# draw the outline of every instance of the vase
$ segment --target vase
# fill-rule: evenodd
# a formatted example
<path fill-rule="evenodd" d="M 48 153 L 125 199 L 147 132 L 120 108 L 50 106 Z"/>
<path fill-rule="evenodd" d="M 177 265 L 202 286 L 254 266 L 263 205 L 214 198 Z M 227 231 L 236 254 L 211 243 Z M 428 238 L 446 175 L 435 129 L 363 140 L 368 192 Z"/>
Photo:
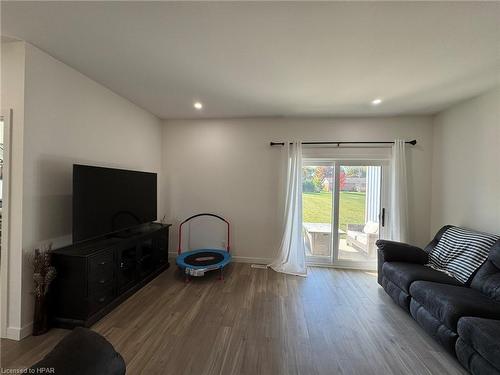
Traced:
<path fill-rule="evenodd" d="M 49 329 L 48 318 L 47 299 L 45 295 L 40 296 L 35 296 L 35 307 L 33 329 L 33 336 L 37 336 L 46 333 Z"/>

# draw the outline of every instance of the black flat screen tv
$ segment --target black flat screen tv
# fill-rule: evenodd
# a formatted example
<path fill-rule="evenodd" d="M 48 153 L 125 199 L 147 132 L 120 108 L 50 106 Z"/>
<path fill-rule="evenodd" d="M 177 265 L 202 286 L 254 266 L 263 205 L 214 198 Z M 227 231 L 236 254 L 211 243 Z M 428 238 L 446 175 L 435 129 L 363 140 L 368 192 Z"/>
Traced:
<path fill-rule="evenodd" d="M 153 173 L 125 170 L 74 164 L 73 169 L 73 242 L 78 242 L 119 232 L 139 226 L 143 224 L 155 221 L 157 217 L 157 174 Z"/>

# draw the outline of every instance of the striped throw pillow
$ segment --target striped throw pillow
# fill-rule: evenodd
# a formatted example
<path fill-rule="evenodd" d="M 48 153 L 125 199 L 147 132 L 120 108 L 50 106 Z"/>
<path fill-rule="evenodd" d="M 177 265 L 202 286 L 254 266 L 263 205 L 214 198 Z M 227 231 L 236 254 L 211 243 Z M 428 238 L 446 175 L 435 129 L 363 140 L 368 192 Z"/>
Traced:
<path fill-rule="evenodd" d="M 457 227 L 452 227 L 444 232 L 439 242 L 429 254 L 429 263 L 426 265 L 435 269 L 446 273 L 452 277 L 465 284 L 473 273 L 482 265 L 487 258 L 489 251 L 493 245 L 500 237 L 495 235 L 479 232 Z"/>

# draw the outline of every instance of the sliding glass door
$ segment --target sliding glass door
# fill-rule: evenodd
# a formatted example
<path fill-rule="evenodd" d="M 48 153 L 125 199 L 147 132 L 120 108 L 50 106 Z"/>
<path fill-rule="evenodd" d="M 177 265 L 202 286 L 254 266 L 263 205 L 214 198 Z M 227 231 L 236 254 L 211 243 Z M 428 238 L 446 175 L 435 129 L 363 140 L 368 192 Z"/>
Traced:
<path fill-rule="evenodd" d="M 333 206 L 334 172 L 334 166 L 324 162 L 316 161 L 312 161 L 303 165 L 303 229 L 306 251 L 306 255 L 309 261 L 317 263 L 330 263 L 333 255 L 333 242 L 332 229 L 334 213 Z"/>
<path fill-rule="evenodd" d="M 388 190 L 386 184 L 388 177 L 387 161 L 351 160 L 323 160 L 305 159 L 303 169 L 303 230 L 308 262 L 312 264 L 333 264 L 339 266 L 368 269 L 374 269 L 376 264 L 376 240 L 384 237 L 388 230 L 386 217 Z"/>

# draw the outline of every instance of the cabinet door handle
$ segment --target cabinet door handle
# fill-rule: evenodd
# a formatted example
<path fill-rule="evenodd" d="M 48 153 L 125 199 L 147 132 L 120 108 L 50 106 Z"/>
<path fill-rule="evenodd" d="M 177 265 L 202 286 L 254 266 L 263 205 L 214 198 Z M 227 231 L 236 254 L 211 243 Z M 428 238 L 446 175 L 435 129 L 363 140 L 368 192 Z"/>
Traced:
<path fill-rule="evenodd" d="M 98 301 L 102 303 L 103 302 L 104 302 L 106 298 L 105 297 L 101 297 L 101 299 L 100 297 Z"/>
<path fill-rule="evenodd" d="M 99 279 L 99 284 L 103 284 L 107 281 L 104 279 L 100 280 Z"/>
<path fill-rule="evenodd" d="M 124 262 L 121 262 L 120 264 L 120 268 L 122 268 L 123 270 L 124 266 Z"/>
<path fill-rule="evenodd" d="M 98 264 L 100 265 L 104 265 L 108 262 L 103 261 Z"/>

